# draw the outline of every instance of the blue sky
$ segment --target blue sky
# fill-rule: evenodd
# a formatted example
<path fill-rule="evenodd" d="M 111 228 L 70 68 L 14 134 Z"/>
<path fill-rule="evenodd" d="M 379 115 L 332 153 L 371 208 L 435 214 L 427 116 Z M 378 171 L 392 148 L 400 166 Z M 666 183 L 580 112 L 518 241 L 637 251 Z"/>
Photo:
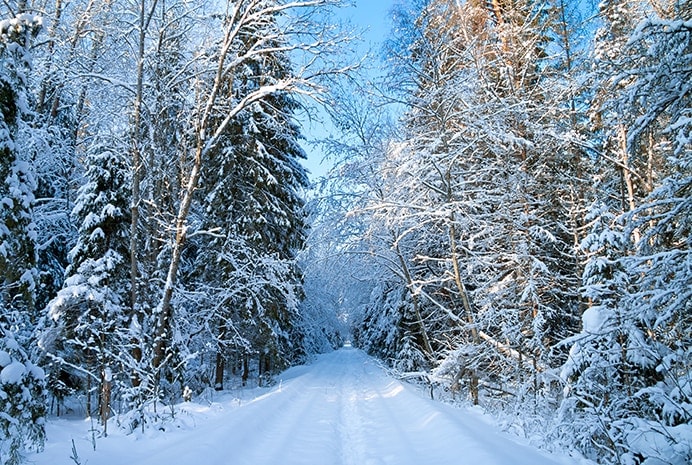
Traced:
<path fill-rule="evenodd" d="M 353 6 L 340 9 L 339 13 L 344 20 L 350 22 L 355 29 L 364 31 L 362 46 L 362 54 L 366 53 L 368 49 L 375 53 L 379 52 L 382 42 L 388 35 L 390 27 L 389 13 L 394 4 L 395 0 L 352 0 Z M 314 148 L 306 145 L 305 148 L 308 154 L 308 160 L 304 163 L 310 172 L 311 179 L 315 179 L 321 175 L 325 174 L 329 166 L 321 162 L 322 154 Z M 317 133 L 324 133 L 324 129 L 312 128 L 307 126 L 302 129 L 307 139 L 318 137 Z"/>
<path fill-rule="evenodd" d="M 367 27 L 366 38 L 366 42 L 380 42 L 387 34 L 389 30 L 389 12 L 394 4 L 394 0 L 355 0 L 353 7 L 345 8 L 343 12 L 344 17 L 350 19 L 354 25 L 361 27 Z"/>

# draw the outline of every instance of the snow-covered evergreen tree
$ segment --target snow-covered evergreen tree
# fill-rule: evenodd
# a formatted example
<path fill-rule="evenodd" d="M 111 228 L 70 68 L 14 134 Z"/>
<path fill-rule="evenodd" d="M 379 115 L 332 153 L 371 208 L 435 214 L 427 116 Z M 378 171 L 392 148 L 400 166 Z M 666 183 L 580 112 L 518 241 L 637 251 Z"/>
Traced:
<path fill-rule="evenodd" d="M 34 160 L 37 181 L 36 202 L 34 210 L 38 233 L 38 264 L 40 285 L 37 290 L 37 308 L 44 308 L 62 287 L 66 268 L 69 263 L 68 253 L 76 243 L 77 225 L 72 221 L 71 213 L 83 175 L 81 142 L 94 132 L 84 130 L 90 106 L 99 107 L 98 100 L 87 98 L 87 80 L 79 76 L 99 68 L 98 56 L 102 53 L 104 35 L 102 18 L 113 5 L 79 0 L 72 2 L 57 1 L 32 4 L 34 8 L 40 8 L 45 24 L 42 37 L 42 46 L 35 49 L 32 82 L 36 103 L 36 114 L 33 124 L 25 133 L 25 138 L 35 153 Z M 87 123 L 91 128 L 95 125 L 93 120 Z"/>
<path fill-rule="evenodd" d="M 229 124 L 200 179 L 200 194 L 204 195 L 199 213 L 201 230 L 210 232 L 191 241 L 197 277 L 214 297 L 218 323 L 215 338 L 219 347 L 215 384 L 220 387 L 222 380 L 224 357 L 242 357 L 258 354 L 264 370 L 270 371 L 291 361 L 300 349 L 300 341 L 292 327 L 296 321 L 296 306 L 301 296 L 300 277 L 295 260 L 297 251 L 303 246 L 306 226 L 302 195 L 308 183 L 306 173 L 299 161 L 305 156 L 298 143 L 300 136 L 293 114 L 298 105 L 289 94 L 278 93 L 267 97 L 245 109 Z M 274 47 L 278 52 L 268 53 L 259 60 L 247 59 L 224 88 L 229 94 L 223 96 L 233 101 L 240 101 L 259 87 L 273 84 L 289 77 L 291 72 L 287 56 L 282 52 L 279 38 L 264 46 Z M 260 38 L 277 37 L 277 19 L 269 17 L 243 31 L 235 46 L 241 48 L 240 55 Z"/>
<path fill-rule="evenodd" d="M 36 283 L 36 253 L 35 249 L 36 231 L 32 216 L 35 185 L 34 173 L 28 159 L 20 151 L 21 146 L 17 137 L 22 117 L 31 112 L 27 89 L 27 72 L 30 67 L 29 45 L 32 38 L 39 30 L 41 23 L 40 18 L 27 14 L 21 14 L 17 17 L 0 21 L 0 56 L 2 60 L 0 70 L 0 151 L 2 158 L 0 165 L 0 273 L 2 280 L 0 287 L 0 301 L 6 321 L 15 331 L 20 330 L 19 336 L 25 343 L 36 321 L 34 306 Z"/>
<path fill-rule="evenodd" d="M 561 373 L 564 379 L 573 380 L 567 392 L 567 400 L 563 402 L 561 419 L 570 430 L 567 435 L 576 439 L 577 448 L 592 452 L 592 459 L 618 453 L 615 449 L 621 446 L 622 439 L 612 427 L 614 421 L 621 417 L 628 407 L 617 393 L 636 380 L 631 378 L 635 368 L 628 356 L 628 347 L 641 338 L 641 329 L 622 309 L 622 300 L 630 289 L 629 278 L 622 260 L 627 253 L 627 241 L 622 224 L 605 206 L 595 206 L 587 219 L 592 221 L 592 233 L 585 238 L 581 245 L 589 258 L 583 274 L 584 296 L 589 299 L 590 306 L 582 316 L 582 332 L 566 342 L 573 342 L 568 359 Z M 576 418 L 568 413 L 574 409 L 580 410 L 584 415 Z M 591 447 L 594 441 L 602 446 L 605 450 L 596 450 Z"/>
<path fill-rule="evenodd" d="M 18 133 L 22 120 L 31 114 L 30 99 L 26 90 L 28 82 L 27 72 L 30 67 L 29 43 L 41 27 L 41 19 L 18 10 L 16 17 L 0 19 L 0 158 L 0 274 L 2 278 L 0 285 L 0 463 L 14 465 L 20 463 L 24 447 L 42 448 L 44 438 L 45 392 L 43 371 L 32 363 L 28 356 L 28 345 L 32 338 L 33 327 L 36 323 L 35 302 L 36 278 L 35 225 L 32 217 L 35 183 L 29 159 L 22 154 Z"/>
<path fill-rule="evenodd" d="M 155 372 L 154 379 L 180 379 L 169 370 L 177 359 L 177 344 L 192 338 L 205 350 L 217 344 L 216 338 L 222 334 L 237 341 L 243 340 L 219 329 L 219 319 L 205 317 L 218 311 L 233 314 L 244 307 L 210 309 L 197 315 L 206 326 L 202 329 L 185 316 L 185 301 L 197 299 L 195 282 L 201 282 L 211 294 L 235 298 L 240 290 L 227 285 L 240 272 L 255 277 L 253 286 L 263 283 L 262 309 L 253 308 L 246 324 L 253 325 L 263 369 L 279 359 L 285 360 L 296 347 L 296 332 L 289 332 L 300 293 L 299 274 L 294 262 L 296 250 L 303 244 L 304 220 L 299 194 L 308 179 L 297 161 L 303 154 L 297 143 L 298 133 L 293 118 L 298 94 L 314 95 L 318 92 L 317 81 L 331 74 L 332 70 L 310 73 L 325 62 L 308 58 L 314 53 L 321 54 L 330 46 L 328 33 L 312 20 L 336 1 L 331 0 L 284 2 L 262 0 L 233 2 L 209 5 L 217 13 L 211 16 L 213 27 L 200 23 L 195 42 L 183 72 L 177 79 L 184 79 L 191 91 L 186 100 L 190 105 L 184 112 L 188 122 L 182 136 L 176 177 L 172 182 L 172 210 L 161 215 L 158 227 L 172 223 L 170 228 L 159 231 L 163 246 L 157 258 L 165 278 L 158 281 L 157 304 L 143 308 L 149 326 L 152 348 L 143 355 L 152 359 L 144 364 Z M 195 256 L 197 250 L 222 259 L 217 269 Z M 239 257 L 251 257 L 250 267 L 236 268 Z M 294 58 L 305 60 L 304 67 L 291 65 Z M 193 337 L 202 334 L 214 338 L 210 341 Z M 203 274 L 211 277 L 208 284 L 198 278 Z"/>
<path fill-rule="evenodd" d="M 687 463 L 692 456 L 689 432 L 691 391 L 689 337 L 690 290 L 692 281 L 689 271 L 691 239 L 689 222 L 691 165 L 690 120 L 691 97 L 689 92 L 691 28 L 683 20 L 686 9 L 682 4 L 659 10 L 636 25 L 632 15 L 625 15 L 625 5 L 603 4 L 611 29 L 625 30 L 618 53 L 608 55 L 617 65 L 608 81 L 614 91 L 602 105 L 611 121 L 617 121 L 617 131 L 606 134 L 604 166 L 614 162 L 620 174 L 622 189 L 609 209 L 594 210 L 594 230 L 582 245 L 591 254 L 584 273 L 584 295 L 590 299 L 590 307 L 584 312 L 582 333 L 569 340 L 573 345 L 563 374 L 568 381 L 568 394 L 562 406 L 563 424 L 575 426 L 579 449 L 609 463 L 662 461 L 668 463 Z"/>
<path fill-rule="evenodd" d="M 64 287 L 47 306 L 48 315 L 54 326 L 45 329 L 42 348 L 60 359 L 63 365 L 57 367 L 83 380 L 83 388 L 87 395 L 87 414 L 91 414 L 90 390 L 93 384 L 99 386 L 101 417 L 104 421 L 109 415 L 109 399 L 105 397 L 110 391 L 113 375 L 122 375 L 121 357 L 125 356 L 130 339 L 127 331 L 129 326 L 127 261 L 129 240 L 129 172 L 122 153 L 98 144 L 90 150 L 87 160 L 86 184 L 80 189 L 73 213 L 80 222 L 78 242 L 70 253 L 71 263 L 67 270 Z"/>

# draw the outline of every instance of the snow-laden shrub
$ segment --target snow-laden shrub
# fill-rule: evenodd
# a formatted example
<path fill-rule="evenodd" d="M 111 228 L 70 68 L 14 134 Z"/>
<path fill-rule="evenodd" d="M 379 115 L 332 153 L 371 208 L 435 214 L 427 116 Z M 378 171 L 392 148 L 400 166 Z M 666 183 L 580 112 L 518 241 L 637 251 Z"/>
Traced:
<path fill-rule="evenodd" d="M 10 332 L 0 327 L 0 465 L 14 465 L 21 462 L 23 451 L 28 448 L 33 449 L 41 449 L 45 438 L 44 424 L 45 410 L 45 376 L 43 370 L 29 361 L 26 354 Z"/>

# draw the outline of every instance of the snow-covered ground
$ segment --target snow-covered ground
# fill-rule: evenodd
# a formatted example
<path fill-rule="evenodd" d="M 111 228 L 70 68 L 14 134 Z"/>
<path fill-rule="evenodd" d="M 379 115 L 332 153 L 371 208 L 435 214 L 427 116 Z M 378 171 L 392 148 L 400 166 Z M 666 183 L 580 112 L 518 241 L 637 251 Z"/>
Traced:
<path fill-rule="evenodd" d="M 460 409 L 430 400 L 416 390 L 386 375 L 374 359 L 355 349 L 347 347 L 338 351 L 320 356 L 310 365 L 292 368 L 283 374 L 279 383 L 269 389 L 224 393 L 212 402 L 188 403 L 177 406 L 176 427 L 166 432 L 154 431 L 126 436 L 117 430 L 106 438 L 97 439 L 95 452 L 92 447 L 90 423 L 83 420 L 57 419 L 49 423 L 46 451 L 29 457 L 31 463 L 51 465 L 75 463 L 70 457 L 74 440 L 81 464 L 98 465 L 287 465 L 294 464 L 317 465 L 445 465 L 474 464 L 493 465 L 534 465 L 577 464 L 574 459 L 549 455 L 524 444 L 517 439 L 498 431 L 482 414 L 472 409 Z"/>

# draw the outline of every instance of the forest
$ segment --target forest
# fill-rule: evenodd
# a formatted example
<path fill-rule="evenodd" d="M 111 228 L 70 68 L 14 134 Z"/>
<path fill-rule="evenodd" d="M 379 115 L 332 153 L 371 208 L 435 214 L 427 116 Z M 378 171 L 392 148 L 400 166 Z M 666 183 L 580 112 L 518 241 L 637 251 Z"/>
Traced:
<path fill-rule="evenodd" d="M 158 427 L 166 406 L 232 381 L 271 385 L 273 374 L 348 341 L 385 362 L 400 378 L 427 386 L 434 397 L 481 405 L 524 436 L 539 437 L 545 448 L 567 450 L 603 464 L 687 464 L 692 456 L 692 0 L 398 0 L 391 14 L 392 30 L 384 42 L 379 73 L 366 68 L 377 60 L 352 58 L 358 33 L 339 21 L 340 0 L 2 0 L 0 8 L 0 465 L 16 465 L 44 443 L 46 418 L 63 412 L 78 398 L 105 438 L 110 417 L 125 431 Z M 334 163 L 330 173 L 312 182 L 304 165 L 308 145 Z M 305 140 L 304 122 L 328 116 L 333 134 L 318 141 Z"/>

